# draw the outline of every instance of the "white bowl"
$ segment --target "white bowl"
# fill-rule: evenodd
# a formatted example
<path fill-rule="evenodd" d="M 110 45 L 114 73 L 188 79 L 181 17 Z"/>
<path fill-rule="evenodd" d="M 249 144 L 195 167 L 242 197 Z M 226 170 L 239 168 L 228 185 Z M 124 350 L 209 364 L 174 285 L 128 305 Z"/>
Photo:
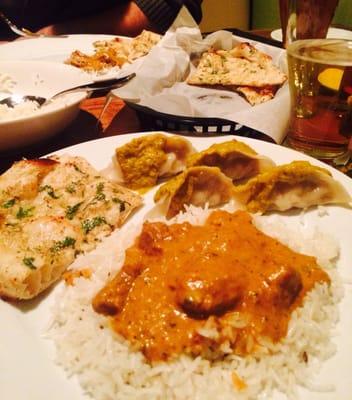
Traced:
<path fill-rule="evenodd" d="M 87 97 L 87 92 L 79 92 L 60 96 L 48 104 L 35 111 L 29 115 L 23 115 L 4 120 L 0 115 L 0 151 L 16 148 L 31 144 L 52 136 L 61 131 L 71 123 L 78 114 L 80 102 Z M 3 74 L 7 75 L 12 78 L 13 84 L 10 89 L 13 93 L 37 95 L 48 98 L 60 91 L 66 89 L 79 85 L 91 82 L 91 78 L 87 74 L 76 68 L 68 65 L 37 61 L 0 61 L 0 99 L 7 98 L 10 94 L 5 89 L 1 83 Z"/>

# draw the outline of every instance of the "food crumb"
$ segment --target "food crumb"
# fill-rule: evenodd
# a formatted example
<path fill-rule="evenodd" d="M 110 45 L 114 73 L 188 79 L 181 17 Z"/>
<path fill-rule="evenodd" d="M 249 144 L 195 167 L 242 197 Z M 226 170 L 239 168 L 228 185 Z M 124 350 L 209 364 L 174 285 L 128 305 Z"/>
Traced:
<path fill-rule="evenodd" d="M 241 379 L 236 372 L 233 371 L 231 375 L 232 381 L 235 388 L 240 391 L 243 390 L 245 390 L 247 387 L 247 385 L 244 380 Z"/>
<path fill-rule="evenodd" d="M 323 206 L 318 206 L 318 216 L 321 217 L 329 215 L 327 208 Z"/>
<path fill-rule="evenodd" d="M 74 286 L 74 281 L 77 277 L 78 278 L 82 277 L 86 279 L 90 279 L 92 274 L 92 270 L 89 268 L 82 268 L 84 269 L 74 270 L 70 270 L 66 271 L 63 275 L 63 277 L 67 286 Z"/>

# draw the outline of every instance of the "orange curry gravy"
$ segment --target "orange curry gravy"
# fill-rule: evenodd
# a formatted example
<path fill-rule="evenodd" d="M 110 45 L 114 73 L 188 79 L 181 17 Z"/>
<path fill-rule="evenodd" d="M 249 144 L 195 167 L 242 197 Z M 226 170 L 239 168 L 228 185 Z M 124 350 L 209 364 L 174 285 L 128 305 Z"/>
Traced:
<path fill-rule="evenodd" d="M 304 296 L 317 282 L 330 282 L 328 275 L 317 265 L 315 258 L 294 252 L 284 245 L 259 231 L 252 223 L 250 215 L 242 210 L 233 213 L 214 211 L 203 226 L 194 226 L 187 223 L 168 225 L 161 223 L 145 223 L 142 231 L 132 247 L 127 250 L 125 263 L 115 278 L 102 289 L 93 300 L 93 307 L 98 312 L 112 316 L 112 328 L 124 337 L 150 361 L 166 360 L 183 353 L 207 356 L 209 349 L 216 351 L 226 340 L 237 354 L 249 354 L 252 350 L 248 343 L 256 343 L 256 337 L 265 336 L 276 342 L 285 336 L 292 311 L 301 304 Z M 215 327 L 219 334 L 207 339 L 196 331 L 205 327 Z"/>

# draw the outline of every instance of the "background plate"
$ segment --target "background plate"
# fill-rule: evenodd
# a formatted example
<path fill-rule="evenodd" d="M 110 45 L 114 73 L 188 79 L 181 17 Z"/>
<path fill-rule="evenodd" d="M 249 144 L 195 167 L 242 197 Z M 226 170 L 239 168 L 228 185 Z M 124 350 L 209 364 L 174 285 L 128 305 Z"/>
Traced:
<path fill-rule="evenodd" d="M 68 37 L 46 38 L 36 38 L 19 40 L 0 45 L 0 60 L 17 60 L 36 60 L 60 62 L 64 62 L 73 50 L 78 50 L 85 52 L 93 53 L 93 42 L 100 40 L 111 40 L 117 36 L 109 35 L 94 35 L 89 34 L 85 35 L 68 35 Z M 119 36 L 120 39 L 125 37 Z"/>
<path fill-rule="evenodd" d="M 329 28 L 327 36 L 329 38 L 348 39 L 352 39 L 352 31 L 347 30 L 338 28 Z M 278 29 L 271 32 L 271 37 L 276 40 L 278 41 L 282 41 L 282 29 Z"/>

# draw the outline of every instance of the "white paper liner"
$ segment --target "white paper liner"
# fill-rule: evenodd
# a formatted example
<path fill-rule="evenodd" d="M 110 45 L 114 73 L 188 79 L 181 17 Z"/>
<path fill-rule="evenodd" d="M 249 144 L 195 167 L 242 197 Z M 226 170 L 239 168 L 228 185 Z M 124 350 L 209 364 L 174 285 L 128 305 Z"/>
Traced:
<path fill-rule="evenodd" d="M 196 117 L 221 118 L 233 121 L 264 133 L 269 136 L 277 143 L 281 143 L 284 138 L 288 123 L 290 102 L 287 82 L 280 88 L 273 99 L 253 107 L 243 98 L 235 92 L 191 86 L 185 83 L 185 79 L 195 67 L 190 60 L 211 46 L 216 48 L 229 49 L 239 42 L 248 42 L 252 44 L 259 50 L 264 52 L 273 58 L 273 62 L 286 72 L 286 55 L 285 50 L 257 42 L 234 36 L 230 31 L 217 31 L 208 36 L 203 40 L 199 28 L 187 10 L 183 7 L 175 21 L 158 45 L 153 48 L 147 56 L 141 59 L 139 63 L 126 68 L 124 72 L 136 72 L 137 76 L 125 86 L 114 90 L 112 94 L 127 101 L 151 108 L 156 111 L 179 116 Z"/>

